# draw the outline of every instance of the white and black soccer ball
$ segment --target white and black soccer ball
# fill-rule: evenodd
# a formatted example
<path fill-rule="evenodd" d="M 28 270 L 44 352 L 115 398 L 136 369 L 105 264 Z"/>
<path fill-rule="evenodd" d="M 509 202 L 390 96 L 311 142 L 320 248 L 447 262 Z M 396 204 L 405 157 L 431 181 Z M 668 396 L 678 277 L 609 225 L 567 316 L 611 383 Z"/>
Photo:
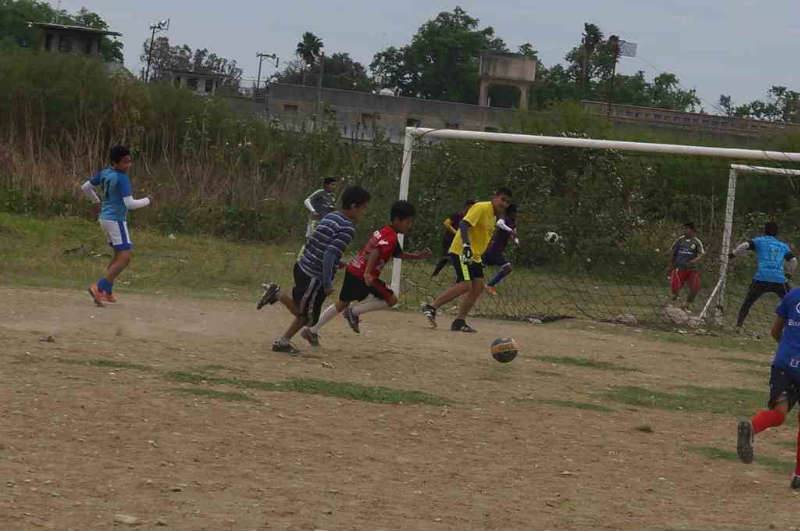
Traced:
<path fill-rule="evenodd" d="M 555 232 L 550 231 L 545 233 L 544 239 L 546 243 L 551 244 L 556 244 L 560 242 L 561 238 L 556 232 Z"/>

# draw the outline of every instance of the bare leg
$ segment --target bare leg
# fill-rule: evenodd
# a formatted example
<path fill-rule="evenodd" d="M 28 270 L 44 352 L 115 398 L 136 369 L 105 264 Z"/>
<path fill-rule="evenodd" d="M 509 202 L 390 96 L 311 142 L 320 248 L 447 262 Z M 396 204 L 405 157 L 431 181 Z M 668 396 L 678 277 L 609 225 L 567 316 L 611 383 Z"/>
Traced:
<path fill-rule="evenodd" d="M 106 273 L 106 278 L 109 282 L 113 283 L 115 280 L 130 263 L 132 255 L 131 251 L 127 250 L 128 251 L 115 251 L 114 257 L 108 267 Z"/>
<path fill-rule="evenodd" d="M 470 284 L 466 282 L 460 282 L 460 283 L 453 285 L 440 295 L 440 296 L 430 305 L 437 309 L 446 304 L 470 291 Z"/>
<path fill-rule="evenodd" d="M 304 317 L 295 317 L 295 318 L 290 325 L 281 339 L 288 341 L 292 339 L 305 325 L 307 323 L 307 319 Z"/>
<path fill-rule="evenodd" d="M 294 315 L 297 316 L 299 312 L 297 308 L 291 295 L 282 290 L 279 297 L 279 301 Z"/>
<path fill-rule="evenodd" d="M 465 319 L 481 295 L 484 289 L 484 282 L 482 278 L 471 280 L 471 283 L 467 284 L 468 288 L 467 296 L 461 301 L 456 319 Z"/>

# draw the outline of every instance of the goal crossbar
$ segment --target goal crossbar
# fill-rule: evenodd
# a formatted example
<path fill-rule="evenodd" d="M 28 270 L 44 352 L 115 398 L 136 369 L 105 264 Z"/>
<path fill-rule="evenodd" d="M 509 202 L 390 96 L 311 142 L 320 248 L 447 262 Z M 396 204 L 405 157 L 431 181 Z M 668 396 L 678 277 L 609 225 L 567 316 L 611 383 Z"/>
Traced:
<path fill-rule="evenodd" d="M 754 160 L 784 163 L 800 163 L 800 153 L 734 148 L 726 148 L 672 144 L 645 143 L 625 141 L 502 133 L 446 129 L 439 129 L 408 127 L 405 132 L 399 199 L 408 198 L 415 139 L 435 139 L 467 140 L 547 146 L 611 150 L 646 153 L 712 157 L 742 160 Z M 732 193 L 735 194 L 735 175 L 738 170 L 732 167 L 729 185 L 729 203 L 726 215 L 726 231 L 729 241 L 730 233 L 730 226 L 727 218 L 729 213 L 732 226 Z M 400 292 L 402 260 L 394 259 L 391 286 L 396 293 Z M 727 271 L 727 248 L 725 248 L 724 266 Z M 403 244 L 403 235 L 399 235 L 400 243 Z"/>

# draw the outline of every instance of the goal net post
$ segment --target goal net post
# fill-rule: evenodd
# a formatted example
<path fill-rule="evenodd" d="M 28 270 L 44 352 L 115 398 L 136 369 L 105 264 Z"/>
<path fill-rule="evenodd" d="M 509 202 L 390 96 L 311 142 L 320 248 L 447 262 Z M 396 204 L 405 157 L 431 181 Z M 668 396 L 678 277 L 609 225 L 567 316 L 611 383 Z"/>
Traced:
<path fill-rule="evenodd" d="M 764 150 L 605 140 L 573 136 L 548 136 L 408 127 L 405 133 L 399 179 L 399 198 L 413 200 L 421 214 L 411 237 L 414 243 L 432 244 L 444 213 L 463 202 L 461 195 L 484 196 L 492 191 L 484 175 L 494 177 L 507 175 L 516 195 L 520 193 L 521 208 L 530 208 L 523 218 L 523 229 L 527 229 L 522 248 L 512 250 L 524 268 L 505 289 L 508 297 L 483 301 L 481 315 L 516 318 L 540 313 L 541 306 L 564 309 L 564 300 L 575 314 L 595 320 L 610 319 L 609 312 L 625 307 L 643 312 L 658 313 L 656 297 L 666 297 L 664 278 L 655 268 L 664 245 L 678 221 L 698 217 L 712 221 L 704 234 L 715 234 L 705 270 L 713 273 L 698 302 L 704 303 L 712 286 L 729 281 L 727 257 L 730 251 L 738 170 L 725 166 L 725 159 L 738 162 L 799 163 L 800 154 Z M 553 196 L 551 191 L 542 196 L 538 184 L 560 183 L 564 172 L 552 170 L 568 166 L 580 173 L 587 159 L 589 172 L 604 171 L 597 163 L 620 160 L 620 176 L 627 179 L 632 171 L 656 169 L 647 177 L 652 195 L 654 182 L 685 203 L 660 202 L 657 211 L 666 213 L 667 218 L 644 215 L 642 232 L 635 235 L 640 246 L 628 247 L 625 238 L 610 243 L 621 246 L 605 254 L 593 255 L 590 273 L 587 255 L 583 255 L 585 269 L 575 273 L 583 276 L 572 283 L 567 275 L 552 275 L 537 266 L 540 257 L 552 268 L 558 268 L 557 249 L 538 241 L 544 232 L 532 240 L 533 235 L 574 218 L 573 213 L 585 210 L 563 209 L 565 198 Z M 408 306 L 423 301 L 441 289 L 447 277 L 433 283 L 425 265 L 406 265 L 409 273 L 404 273 L 402 261 L 395 259 L 392 269 L 392 287 L 396 292 L 405 291 L 404 301 Z M 596 275 L 598 259 L 613 260 L 613 252 L 622 260 L 611 283 Z M 579 239 L 569 237 L 570 228 L 566 228 L 568 250 L 562 260 L 573 260 L 572 252 Z M 597 212 L 613 212 L 615 207 L 600 200 L 587 207 Z M 672 176 L 680 176 L 684 192 L 672 192 L 671 181 Z M 630 274 L 647 276 L 647 285 L 628 282 Z M 725 289 L 718 289 L 709 299 L 725 302 Z M 529 288 L 538 295 L 532 300 L 514 288 Z M 649 261 L 649 268 L 642 269 L 628 259 Z M 607 305 L 603 293 L 614 299 L 615 305 Z M 724 175 L 730 170 L 726 198 Z M 736 290 L 741 290 L 741 280 L 737 272 Z M 592 223 L 591 216 L 580 222 L 585 226 Z M 693 182 L 707 191 L 695 192 Z M 602 174 L 603 179 L 614 178 L 613 173 Z M 684 200 L 701 201 L 694 207 Z M 650 247 L 640 247 L 647 237 Z M 607 241 L 611 240 L 610 233 L 602 233 Z M 650 252 L 650 259 L 640 254 L 645 251 Z"/>

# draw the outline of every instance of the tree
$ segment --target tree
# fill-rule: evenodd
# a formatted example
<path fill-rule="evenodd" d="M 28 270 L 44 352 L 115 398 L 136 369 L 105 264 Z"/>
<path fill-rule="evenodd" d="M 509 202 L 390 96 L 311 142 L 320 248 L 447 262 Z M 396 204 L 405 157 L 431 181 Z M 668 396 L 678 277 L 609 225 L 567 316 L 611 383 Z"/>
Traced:
<path fill-rule="evenodd" d="M 412 39 L 411 43 L 400 48 L 390 47 L 376 54 L 370 67 L 377 82 L 382 86 L 392 88 L 402 95 L 469 103 L 476 103 L 478 98 L 478 67 L 480 52 L 508 52 L 505 43 L 495 36 L 493 27 L 480 28 L 478 19 L 471 17 L 459 6 L 451 12 L 440 12 L 436 18 L 422 25 Z"/>
<path fill-rule="evenodd" d="M 335 53 L 330 56 L 323 56 L 324 64 L 324 70 L 322 86 L 328 88 L 362 91 L 370 91 L 373 87 L 372 82 L 368 76 L 365 67 L 360 63 L 352 59 L 348 53 Z M 289 63 L 285 69 L 276 75 L 276 80 L 281 83 L 294 84 L 302 84 L 307 70 L 303 61 L 297 60 Z M 320 70 L 318 65 L 312 70 L 318 75 Z"/>
<path fill-rule="evenodd" d="M 324 44 L 320 38 L 310 32 L 305 32 L 301 37 L 301 41 L 297 43 L 295 54 L 303 61 L 303 68 L 301 72 L 302 78 L 301 84 L 305 85 L 307 69 L 309 69 L 315 65 L 317 58 L 321 55 Z"/>
<path fill-rule="evenodd" d="M 796 123 L 800 122 L 800 92 L 790 90 L 784 86 L 772 86 L 768 92 L 766 101 L 756 100 L 749 103 L 734 107 L 730 96 L 720 95 L 720 105 L 725 101 L 728 105 L 726 112 L 730 115 L 741 117 L 772 121 L 792 122 Z"/>
<path fill-rule="evenodd" d="M 39 29 L 29 26 L 29 22 L 57 22 L 62 24 L 83 26 L 95 29 L 108 30 L 109 26 L 101 16 L 84 8 L 72 15 L 65 11 L 59 11 L 54 9 L 46 2 L 35 0 L 0 0 L 0 49 L 7 49 L 19 47 L 26 48 L 35 48 L 39 35 Z M 123 62 L 123 43 L 105 35 L 101 41 L 101 53 L 106 61 Z"/>
<path fill-rule="evenodd" d="M 177 70 L 190 71 L 201 73 L 213 73 L 223 75 L 221 86 L 232 89 L 238 89 L 243 72 L 235 60 L 229 60 L 210 52 L 206 48 L 194 50 L 187 45 L 181 45 L 171 46 L 168 37 L 158 37 L 153 44 L 150 72 L 150 79 L 156 81 L 169 80 L 172 72 Z M 140 59 L 143 63 L 147 63 L 150 44 L 149 38 L 143 45 L 143 50 Z"/>

